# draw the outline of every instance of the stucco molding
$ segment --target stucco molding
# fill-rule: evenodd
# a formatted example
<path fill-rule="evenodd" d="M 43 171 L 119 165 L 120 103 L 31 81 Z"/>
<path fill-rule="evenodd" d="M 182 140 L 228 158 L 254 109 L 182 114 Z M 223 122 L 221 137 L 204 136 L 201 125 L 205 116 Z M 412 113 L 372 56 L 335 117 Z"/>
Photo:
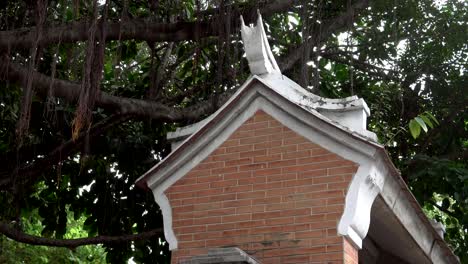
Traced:
<path fill-rule="evenodd" d="M 156 187 L 153 191 L 153 195 L 157 204 L 158 204 L 162 213 L 163 218 L 163 222 L 164 232 L 165 238 L 169 245 L 169 250 L 173 250 L 178 248 L 178 242 L 173 229 L 172 222 L 172 208 L 170 204 L 169 200 L 162 190 Z"/>
<path fill-rule="evenodd" d="M 271 73 L 259 76 L 255 75 L 251 76 L 239 89 L 231 98 L 232 100 L 236 97 L 253 82 L 259 81 L 275 92 L 297 105 L 315 115 L 319 116 L 327 122 L 332 123 L 345 130 L 372 141 L 377 143 L 377 138 L 375 134 L 366 129 L 367 124 L 366 119 L 370 115 L 370 111 L 364 100 L 355 96 L 337 99 L 324 98 L 309 92 L 290 79 L 286 76 L 276 73 Z M 168 133 L 168 139 L 172 141 L 179 141 L 186 138 L 208 123 L 212 118 L 218 114 L 219 111 L 199 122 L 185 127 L 178 128 L 175 132 Z M 229 101 L 224 105 L 229 105 Z"/>
<path fill-rule="evenodd" d="M 274 57 L 270 48 L 264 28 L 262 18 L 259 10 L 258 13 L 257 23 L 254 27 L 246 26 L 242 16 L 240 16 L 241 24 L 241 36 L 244 44 L 244 48 L 249 65 L 250 70 L 252 74 L 256 74 L 258 75 L 263 74 L 274 73 L 281 73 L 279 68 Z"/>
<path fill-rule="evenodd" d="M 362 249 L 362 241 L 366 236 L 369 229 L 372 205 L 374 202 L 378 194 L 382 192 L 385 180 L 385 176 L 380 169 L 375 166 L 375 161 L 370 160 L 365 163 L 361 164 L 351 182 L 346 196 L 345 207 L 343 214 L 338 225 L 338 233 L 349 238 L 357 248 Z"/>

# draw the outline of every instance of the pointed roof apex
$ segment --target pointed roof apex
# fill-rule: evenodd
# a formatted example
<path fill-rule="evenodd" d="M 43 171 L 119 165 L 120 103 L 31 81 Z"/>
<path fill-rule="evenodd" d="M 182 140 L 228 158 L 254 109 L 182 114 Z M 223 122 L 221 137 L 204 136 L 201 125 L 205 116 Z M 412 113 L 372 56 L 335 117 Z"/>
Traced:
<path fill-rule="evenodd" d="M 245 25 L 242 15 L 240 18 L 241 22 L 241 34 L 245 49 L 246 55 L 251 73 L 255 75 L 259 75 L 273 73 L 277 73 L 281 74 L 280 70 L 271 51 L 264 28 L 262 18 L 260 13 L 257 9 L 258 16 L 256 25 L 252 27 Z"/>

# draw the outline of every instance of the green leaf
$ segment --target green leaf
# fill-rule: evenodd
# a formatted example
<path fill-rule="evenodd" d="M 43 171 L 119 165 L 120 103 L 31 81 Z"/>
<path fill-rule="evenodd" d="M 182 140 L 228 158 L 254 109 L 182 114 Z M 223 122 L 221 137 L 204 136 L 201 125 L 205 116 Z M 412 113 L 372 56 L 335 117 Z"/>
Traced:
<path fill-rule="evenodd" d="M 415 139 L 420 135 L 421 129 L 420 125 L 413 119 L 409 122 L 409 126 L 410 132 L 414 139 Z"/>
<path fill-rule="evenodd" d="M 348 79 L 349 78 L 348 74 L 348 70 L 346 66 L 342 64 L 337 64 L 335 67 L 335 72 L 337 80 L 344 81 Z"/>
<path fill-rule="evenodd" d="M 415 117 L 414 120 L 416 120 L 416 121 L 425 132 L 429 131 L 428 130 L 428 129 L 425 123 L 422 118 L 421 118 L 418 116 L 419 117 Z"/>
<path fill-rule="evenodd" d="M 429 112 L 427 110 L 424 114 L 428 116 L 438 125 L 439 125 L 439 124 L 438 120 Z"/>
<path fill-rule="evenodd" d="M 419 116 L 424 122 L 426 124 L 431 128 L 433 128 L 434 127 L 432 123 L 428 117 L 423 114 Z"/>

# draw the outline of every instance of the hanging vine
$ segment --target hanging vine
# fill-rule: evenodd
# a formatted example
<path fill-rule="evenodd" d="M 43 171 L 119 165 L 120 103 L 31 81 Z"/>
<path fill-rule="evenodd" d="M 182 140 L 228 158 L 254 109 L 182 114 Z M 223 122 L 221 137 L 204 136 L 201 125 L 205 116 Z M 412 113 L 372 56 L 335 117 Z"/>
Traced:
<path fill-rule="evenodd" d="M 88 40 L 86 48 L 86 57 L 83 72 L 83 78 L 78 103 L 78 105 L 73 122 L 72 133 L 72 138 L 76 139 L 83 128 L 88 129 L 92 120 L 92 113 L 97 95 L 99 94 L 100 81 L 102 76 L 105 46 L 105 22 L 107 17 L 108 7 L 108 2 L 105 4 L 103 17 L 101 23 L 99 23 L 98 16 L 98 5 L 97 0 L 93 1 L 92 22 L 89 32 Z M 98 27 L 102 27 L 100 31 L 101 35 L 96 38 L 96 34 Z"/>
<path fill-rule="evenodd" d="M 35 18 L 37 27 L 35 41 L 33 45 L 30 50 L 28 70 L 27 77 L 23 84 L 23 90 L 22 101 L 21 106 L 20 117 L 17 124 L 17 130 L 16 130 L 18 141 L 18 147 L 22 147 L 21 146 L 23 142 L 23 137 L 28 133 L 31 116 L 31 107 L 33 95 L 34 94 L 33 87 L 33 80 L 32 75 L 35 70 L 37 66 L 37 58 L 39 47 L 39 42 L 42 36 L 43 25 L 46 19 L 47 15 L 47 0 L 38 0 L 36 3 L 36 18 Z"/>

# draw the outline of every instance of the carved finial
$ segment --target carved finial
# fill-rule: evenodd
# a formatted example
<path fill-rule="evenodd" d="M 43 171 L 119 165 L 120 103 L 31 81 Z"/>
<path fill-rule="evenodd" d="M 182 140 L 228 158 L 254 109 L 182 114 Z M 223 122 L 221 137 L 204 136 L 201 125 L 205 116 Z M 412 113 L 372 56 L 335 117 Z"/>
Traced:
<path fill-rule="evenodd" d="M 281 73 L 279 68 L 272 53 L 264 30 L 263 23 L 261 15 L 258 10 L 258 15 L 257 24 L 252 27 L 246 26 L 242 16 L 240 17 L 241 21 L 241 34 L 247 59 L 249 63 L 249 67 L 252 74 L 260 75 L 263 74 L 276 72 L 277 73 Z"/>

